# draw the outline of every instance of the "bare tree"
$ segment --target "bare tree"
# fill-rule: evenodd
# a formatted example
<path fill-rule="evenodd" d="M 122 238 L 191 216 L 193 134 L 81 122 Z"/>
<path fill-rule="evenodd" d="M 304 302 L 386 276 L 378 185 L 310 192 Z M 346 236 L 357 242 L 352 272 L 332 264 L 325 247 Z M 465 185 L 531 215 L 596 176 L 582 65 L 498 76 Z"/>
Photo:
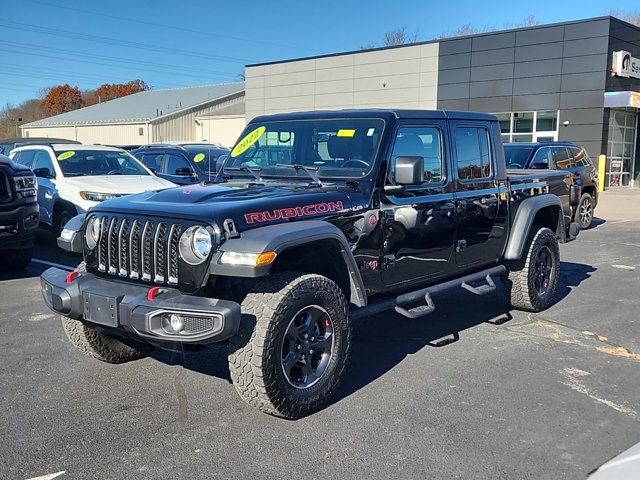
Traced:
<path fill-rule="evenodd" d="M 640 10 L 638 10 L 627 12 L 622 12 L 619 10 L 611 10 L 610 15 L 617 18 L 637 26 L 640 27 Z"/>
<path fill-rule="evenodd" d="M 384 46 L 394 46 L 403 45 L 411 43 L 414 43 L 418 41 L 418 33 L 416 32 L 409 34 L 405 26 L 386 32 L 384 36 Z"/>
<path fill-rule="evenodd" d="M 443 39 L 452 37 L 472 35 L 491 32 L 499 30 L 494 26 L 477 27 L 470 23 L 463 25 L 452 32 L 444 32 L 437 38 Z M 533 26 L 541 24 L 534 14 L 528 14 L 524 19 L 519 22 L 514 23 L 507 23 L 503 25 L 503 29 L 518 28 Z"/>

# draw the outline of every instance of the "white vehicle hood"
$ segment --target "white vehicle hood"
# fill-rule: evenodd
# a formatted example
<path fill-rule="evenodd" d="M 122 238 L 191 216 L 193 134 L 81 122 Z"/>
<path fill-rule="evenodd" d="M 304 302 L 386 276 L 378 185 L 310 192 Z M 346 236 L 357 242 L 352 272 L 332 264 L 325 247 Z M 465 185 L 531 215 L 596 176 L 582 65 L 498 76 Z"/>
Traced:
<path fill-rule="evenodd" d="M 104 175 L 102 176 L 93 176 L 71 177 L 65 178 L 65 183 L 70 186 L 82 191 L 101 193 L 134 194 L 152 190 L 159 190 L 174 187 L 173 183 L 155 176 L 147 175 Z"/>

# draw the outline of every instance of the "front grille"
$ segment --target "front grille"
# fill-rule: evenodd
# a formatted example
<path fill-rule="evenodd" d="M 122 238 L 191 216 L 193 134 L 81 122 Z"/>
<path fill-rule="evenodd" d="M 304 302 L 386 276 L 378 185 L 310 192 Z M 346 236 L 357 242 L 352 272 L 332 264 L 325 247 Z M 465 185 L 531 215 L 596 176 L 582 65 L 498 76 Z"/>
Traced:
<path fill-rule="evenodd" d="M 112 217 L 99 217 L 100 227 L 96 255 L 98 271 L 112 275 L 159 284 L 178 285 L 178 247 L 180 234 L 182 230 L 182 225 L 158 221 Z"/>
<path fill-rule="evenodd" d="M 9 178 L 7 174 L 0 169 L 0 202 L 9 202 L 12 198 L 11 189 L 9 183 Z"/>

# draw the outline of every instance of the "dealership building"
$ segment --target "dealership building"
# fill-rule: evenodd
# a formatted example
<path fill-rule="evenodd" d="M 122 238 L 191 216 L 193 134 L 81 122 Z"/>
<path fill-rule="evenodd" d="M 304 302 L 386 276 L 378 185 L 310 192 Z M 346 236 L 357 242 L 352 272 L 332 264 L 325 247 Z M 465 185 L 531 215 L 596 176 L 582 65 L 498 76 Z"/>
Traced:
<path fill-rule="evenodd" d="M 487 33 L 400 46 L 341 53 L 246 66 L 245 106 L 247 121 L 258 115 L 291 111 L 377 107 L 470 110 L 498 114 L 504 141 L 523 142 L 554 140 L 569 140 L 583 145 L 596 163 L 600 154 L 606 154 L 606 186 L 640 186 L 640 162 L 637 130 L 640 105 L 640 29 L 610 16 L 591 19 Z"/>

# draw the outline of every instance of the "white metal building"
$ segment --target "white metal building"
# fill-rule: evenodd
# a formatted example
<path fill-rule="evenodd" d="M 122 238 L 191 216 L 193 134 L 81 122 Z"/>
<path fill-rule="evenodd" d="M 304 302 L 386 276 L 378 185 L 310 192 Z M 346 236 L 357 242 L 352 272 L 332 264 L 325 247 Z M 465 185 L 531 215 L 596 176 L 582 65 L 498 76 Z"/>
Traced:
<path fill-rule="evenodd" d="M 202 126 L 198 118 L 229 108 L 237 104 L 244 104 L 244 82 L 231 83 L 160 90 L 153 90 L 142 92 L 36 121 L 21 126 L 22 137 L 48 137 L 65 138 L 86 143 L 96 143 L 121 146 L 130 145 L 138 145 L 166 141 L 195 141 L 204 139 L 228 144 L 229 131 L 234 130 L 225 126 L 225 121 L 233 125 L 238 124 L 237 119 L 220 117 L 216 121 L 216 128 L 208 131 L 203 138 Z M 222 133 L 220 140 L 214 136 L 219 129 Z M 244 127 L 244 112 L 242 118 Z"/>
<path fill-rule="evenodd" d="M 198 127 L 198 140 L 207 141 L 215 141 L 227 147 L 232 147 L 246 126 L 244 97 L 239 101 L 235 102 L 224 107 L 216 110 L 211 113 L 196 116 L 195 120 Z"/>

